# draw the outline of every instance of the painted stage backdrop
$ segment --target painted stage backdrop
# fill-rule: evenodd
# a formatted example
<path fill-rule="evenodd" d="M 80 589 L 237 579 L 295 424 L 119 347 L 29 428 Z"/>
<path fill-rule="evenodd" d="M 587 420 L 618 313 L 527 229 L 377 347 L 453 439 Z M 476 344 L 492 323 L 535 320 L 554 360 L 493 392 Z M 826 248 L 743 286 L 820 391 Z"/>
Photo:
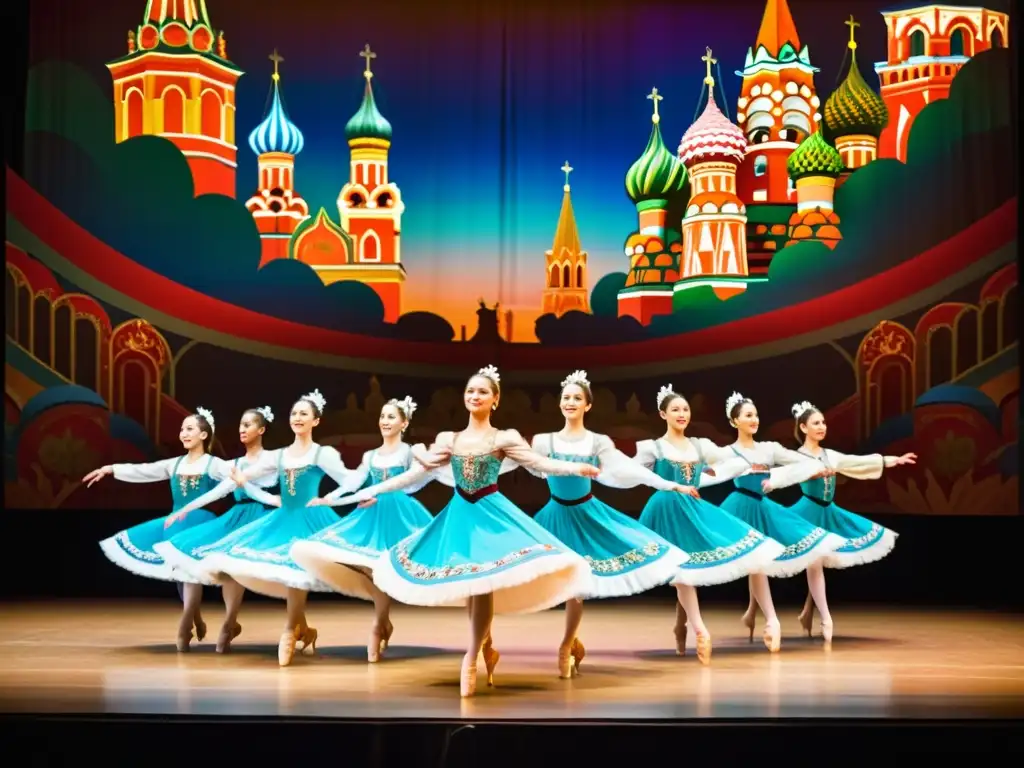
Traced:
<path fill-rule="evenodd" d="M 558 382 L 573 369 L 589 370 L 597 399 L 588 422 L 624 449 L 663 430 L 654 397 L 669 382 L 694 406 L 693 432 L 725 444 L 734 440 L 723 405 L 734 389 L 756 400 L 765 438 L 794 444 L 790 404 L 809 399 L 828 416 L 830 445 L 845 452 L 919 453 L 919 464 L 840 488 L 841 504 L 864 513 L 1013 515 L 1018 506 L 1017 71 L 1007 7 L 999 2 L 889 5 L 889 0 L 724 0 L 714 3 L 631 1 L 330 3 L 312 0 L 37 0 L 32 7 L 24 157 L 6 172 L 5 497 L 9 508 L 168 508 L 170 490 L 106 483 L 86 491 L 78 480 L 94 466 L 175 456 L 180 420 L 201 404 L 216 413 L 220 455 L 238 456 L 235 422 L 245 408 L 270 404 L 279 416 L 267 440 L 272 448 L 289 441 L 286 413 L 297 396 L 319 387 L 328 401 L 317 439 L 339 447 L 350 466 L 379 440 L 377 414 L 387 398 L 410 395 L 420 404 L 409 435 L 417 443 L 465 422 L 461 391 L 466 376 L 487 363 L 500 367 L 504 389 L 496 422 L 527 434 L 559 429 Z M 515 472 L 502 481 L 527 509 L 546 498 L 543 482 Z M 649 492 L 614 492 L 617 505 L 636 514 Z M 437 509 L 446 491 L 429 486 L 423 493 Z"/>

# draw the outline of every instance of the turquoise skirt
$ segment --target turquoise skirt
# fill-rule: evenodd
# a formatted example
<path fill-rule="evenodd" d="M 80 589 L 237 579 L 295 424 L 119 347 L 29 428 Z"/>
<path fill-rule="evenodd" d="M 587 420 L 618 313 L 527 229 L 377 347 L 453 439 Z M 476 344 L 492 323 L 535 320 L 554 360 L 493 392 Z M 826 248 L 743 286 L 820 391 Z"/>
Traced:
<path fill-rule="evenodd" d="M 824 565 L 830 568 L 845 568 L 877 561 L 888 555 L 894 548 L 898 534 L 863 517 L 831 503 L 824 505 L 804 495 L 790 510 L 812 525 L 817 526 L 846 539 L 847 543 L 825 558 Z"/>
<path fill-rule="evenodd" d="M 640 522 L 686 552 L 690 557 L 677 571 L 671 583 L 695 586 L 707 586 L 729 582 L 760 570 L 773 561 L 784 549 L 782 545 L 720 508 L 704 500 L 672 491 L 657 491 L 649 500 L 640 516 Z"/>
<path fill-rule="evenodd" d="M 168 515 L 153 519 L 122 531 L 100 542 L 101 549 L 111 562 L 137 575 L 165 581 L 179 581 L 187 583 L 198 583 L 186 574 L 179 572 L 154 549 L 155 545 L 181 532 L 204 524 L 215 519 L 215 515 L 206 509 L 196 509 L 166 528 L 165 525 Z"/>
<path fill-rule="evenodd" d="M 736 490 L 728 496 L 722 504 L 722 508 L 760 532 L 783 545 L 784 551 L 760 571 L 773 577 L 788 577 L 804 571 L 808 565 L 834 552 L 848 542 L 844 538 L 810 522 L 788 509 L 765 497 Z"/>
<path fill-rule="evenodd" d="M 585 558 L 592 571 L 589 587 L 578 596 L 585 599 L 616 597 L 636 594 L 668 583 L 682 564 L 688 559 L 685 552 L 631 518 L 590 495 L 587 500 L 577 504 L 565 504 L 553 498 L 533 518 L 568 548 Z"/>
<path fill-rule="evenodd" d="M 325 505 L 319 507 L 279 508 L 233 532 L 207 548 L 206 554 L 195 566 L 211 578 L 222 578 L 222 574 L 229 576 L 249 590 L 272 597 L 286 598 L 290 588 L 308 591 L 331 591 L 329 586 L 321 582 L 299 566 L 290 556 L 290 548 L 296 541 L 307 538 L 338 521 L 338 515 Z"/>
<path fill-rule="evenodd" d="M 224 514 L 199 525 L 196 525 L 154 545 L 155 551 L 169 563 L 175 571 L 184 574 L 183 580 L 211 585 L 217 583 L 216 575 L 205 571 L 199 565 L 199 561 L 208 554 L 217 543 L 226 536 L 268 514 L 273 509 L 252 500 L 235 505 Z M 192 513 L 185 517 L 191 517 Z"/>
<path fill-rule="evenodd" d="M 546 610 L 586 592 L 591 580 L 591 570 L 585 559 L 574 552 L 500 493 L 494 492 L 470 500 L 458 492 L 440 513 L 424 528 L 408 537 L 386 553 L 373 569 L 373 579 L 377 587 L 397 601 L 412 605 L 435 606 L 463 606 L 471 596 L 493 594 L 494 613 L 525 613 Z"/>
<path fill-rule="evenodd" d="M 401 492 L 380 494 L 373 505 L 355 509 L 340 520 L 308 538 L 295 542 L 289 551 L 293 560 L 320 581 L 325 583 L 341 594 L 372 601 L 372 572 L 379 560 L 389 549 L 430 523 L 433 518 L 429 512 L 418 500 Z"/>

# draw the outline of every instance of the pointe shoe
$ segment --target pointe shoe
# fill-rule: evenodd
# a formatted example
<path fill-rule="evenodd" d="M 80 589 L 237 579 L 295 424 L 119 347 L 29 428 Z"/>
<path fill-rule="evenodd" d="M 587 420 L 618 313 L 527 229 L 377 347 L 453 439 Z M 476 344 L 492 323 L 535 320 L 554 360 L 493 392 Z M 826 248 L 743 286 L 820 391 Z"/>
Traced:
<path fill-rule="evenodd" d="M 318 630 L 308 626 L 301 634 L 297 632 L 298 638 L 298 642 L 301 643 L 300 652 L 306 656 L 314 656 L 316 643 L 318 638 Z"/>
<path fill-rule="evenodd" d="M 749 631 L 749 642 L 753 644 L 753 638 L 755 629 L 756 617 L 756 611 L 749 611 L 744 613 L 741 620 L 743 624 Z"/>
<path fill-rule="evenodd" d="M 367 647 L 367 658 L 369 663 L 377 663 L 388 646 L 388 628 L 375 625 L 371 632 Z"/>
<path fill-rule="evenodd" d="M 226 653 L 230 651 L 231 643 L 242 633 L 242 627 L 239 623 L 235 622 L 233 626 L 229 628 L 226 624 L 221 628 L 216 647 L 216 653 Z"/>
<path fill-rule="evenodd" d="M 278 651 L 279 666 L 285 667 L 290 665 L 294 655 L 297 639 L 301 632 L 301 627 L 297 626 L 292 630 L 287 631 L 280 636 Z"/>
<path fill-rule="evenodd" d="M 808 637 L 812 637 L 813 616 L 814 612 L 812 608 L 810 611 L 801 612 L 798 617 L 798 620 L 801 626 L 806 632 Z"/>
<path fill-rule="evenodd" d="M 465 698 L 473 696 L 476 690 L 477 672 L 477 658 L 467 654 L 464 658 L 461 669 L 460 686 L 460 697 Z"/>
<path fill-rule="evenodd" d="M 698 659 L 703 665 L 709 665 L 712 653 L 712 640 L 710 634 L 706 632 L 702 633 L 698 632 L 696 635 L 696 651 Z"/>
<path fill-rule="evenodd" d="M 833 625 L 831 621 L 827 622 L 822 621 L 820 624 L 823 638 L 826 646 L 830 646 L 833 638 Z"/>
<path fill-rule="evenodd" d="M 490 688 L 494 686 L 494 671 L 500 659 L 500 653 L 490 645 L 489 645 L 482 650 L 487 676 L 487 684 Z"/>
<path fill-rule="evenodd" d="M 776 622 L 766 624 L 763 636 L 764 643 L 770 652 L 775 653 L 779 651 L 781 646 L 781 628 L 777 620 Z"/>
<path fill-rule="evenodd" d="M 393 624 L 389 621 L 388 622 L 381 640 L 380 654 L 382 654 L 388 648 L 390 640 L 394 630 Z"/>
<path fill-rule="evenodd" d="M 199 619 L 194 622 L 196 638 L 200 643 L 205 639 L 207 632 L 207 624 L 201 619 Z"/>
<path fill-rule="evenodd" d="M 570 649 L 572 662 L 575 676 L 580 674 L 580 666 L 586 654 L 586 650 L 581 641 L 577 638 L 575 638 Z"/>
<path fill-rule="evenodd" d="M 192 631 L 180 632 L 179 633 L 176 639 L 176 648 L 179 653 L 186 653 L 190 651 L 190 643 L 193 638 Z"/>
<path fill-rule="evenodd" d="M 681 656 L 685 656 L 686 652 L 686 644 L 688 631 L 687 626 L 684 625 L 681 630 L 677 628 L 674 631 L 676 639 L 676 655 Z"/>

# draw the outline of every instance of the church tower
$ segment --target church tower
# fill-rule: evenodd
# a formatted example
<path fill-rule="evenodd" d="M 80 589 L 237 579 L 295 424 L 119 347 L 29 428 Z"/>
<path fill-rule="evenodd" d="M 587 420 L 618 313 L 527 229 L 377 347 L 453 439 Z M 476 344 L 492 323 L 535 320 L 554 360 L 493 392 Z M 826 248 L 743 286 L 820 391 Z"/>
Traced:
<path fill-rule="evenodd" d="M 295 156 L 303 149 L 304 141 L 301 131 L 288 119 L 281 94 L 279 64 L 284 61 L 275 50 L 269 58 L 275 64 L 265 118 L 249 135 L 249 144 L 258 159 L 258 188 L 255 194 L 245 202 L 254 219 L 261 238 L 261 267 L 274 259 L 288 258 L 290 240 L 298 225 L 309 217 L 308 204 L 294 191 L 294 174 Z"/>
<path fill-rule="evenodd" d="M 698 286 L 711 286 L 718 298 L 725 299 L 745 291 L 749 280 L 746 237 L 746 207 L 737 193 L 737 167 L 743 162 L 747 143 L 742 131 L 725 117 L 715 102 L 712 52 L 708 48 L 703 59 L 706 65 L 707 103 L 702 114 L 684 134 L 678 149 L 679 159 L 686 167 L 690 177 L 691 194 L 682 223 L 683 248 L 679 280 L 674 287 L 673 309 L 677 311 L 685 305 L 685 291 Z"/>
<path fill-rule="evenodd" d="M 651 132 L 645 150 L 629 169 L 625 179 L 625 188 L 638 213 L 638 230 L 627 238 L 624 250 L 629 262 L 629 269 L 625 283 L 617 298 L 618 316 L 630 316 L 646 326 L 655 316 L 672 314 L 673 285 L 679 277 L 681 245 L 678 220 L 669 222 L 668 211 L 685 194 L 687 179 L 685 167 L 665 145 L 660 129 L 659 102 L 664 99 L 654 87 L 647 98 L 652 101 Z"/>
<path fill-rule="evenodd" d="M 907 142 L 913 120 L 928 103 L 948 97 L 950 85 L 957 72 L 972 56 L 986 50 L 1008 46 L 1009 19 L 1007 14 L 979 7 L 967 7 L 930 4 L 922 4 L 903 10 L 895 10 L 882 13 L 886 25 L 888 44 L 887 61 L 874 64 L 881 83 L 881 95 L 892 118 L 880 136 L 878 156 L 906 161 Z"/>
<path fill-rule="evenodd" d="M 213 193 L 236 197 L 237 148 L 235 142 L 235 86 L 243 72 L 228 59 L 224 32 L 214 32 L 207 13 L 205 0 L 148 0 L 142 24 L 128 35 L 126 55 L 107 64 L 113 80 L 115 116 L 115 138 L 118 143 L 140 135 L 157 135 L 172 141 L 186 157 L 192 173 L 196 195 Z"/>
<path fill-rule="evenodd" d="M 845 23 L 850 27 L 849 52 L 849 70 L 844 80 L 828 98 L 824 108 L 824 132 L 838 151 L 848 172 L 864 166 L 877 158 L 878 139 L 888 123 L 889 117 L 885 103 L 870 87 L 860 73 L 856 57 L 855 28 L 859 25 L 852 16 Z"/>
<path fill-rule="evenodd" d="M 737 175 L 739 197 L 747 204 L 792 204 L 795 200 L 795 192 L 789 181 L 786 165 L 789 154 L 810 134 L 817 130 L 819 100 L 815 92 L 813 75 L 819 70 L 811 65 L 808 46 L 802 46 L 786 0 L 768 0 L 754 47 L 748 49 L 743 70 L 735 74 L 742 76 L 741 94 L 738 100 L 737 121 L 744 131 L 747 142 L 746 158 Z"/>
<path fill-rule="evenodd" d="M 565 175 L 564 193 L 552 248 L 546 252 L 546 286 L 542 296 L 542 314 L 552 314 L 560 316 L 571 310 L 589 312 L 587 263 L 588 255 L 582 248 L 571 200 L 569 176 L 573 169 L 567 161 L 561 168 Z"/>
<path fill-rule="evenodd" d="M 385 322 L 395 322 L 401 314 L 402 288 L 406 275 L 401 259 L 400 239 L 401 221 L 404 205 L 399 188 L 389 179 L 388 154 L 392 137 L 392 127 L 377 109 L 371 82 L 373 75 L 370 62 L 377 56 L 367 44 L 360 54 L 365 60 L 364 76 L 365 82 L 363 99 L 359 109 L 346 125 L 345 134 L 351 152 L 349 181 L 343 187 L 337 200 L 341 227 L 351 238 L 353 250 L 349 266 L 333 277 L 329 268 L 317 268 L 325 284 L 343 279 L 364 282 L 374 289 L 382 299 L 385 311 Z"/>

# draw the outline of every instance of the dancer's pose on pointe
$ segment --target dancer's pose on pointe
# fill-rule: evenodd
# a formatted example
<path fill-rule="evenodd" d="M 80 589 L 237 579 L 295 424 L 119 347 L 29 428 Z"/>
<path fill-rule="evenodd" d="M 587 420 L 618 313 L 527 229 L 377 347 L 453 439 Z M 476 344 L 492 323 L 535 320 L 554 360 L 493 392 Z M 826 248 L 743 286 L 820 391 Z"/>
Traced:
<path fill-rule="evenodd" d="M 470 420 L 463 432 L 441 432 L 428 454 L 418 445 L 413 452 L 424 467 L 434 470 L 452 468 L 456 495 L 431 523 L 390 550 L 372 571 L 376 585 L 398 602 L 416 605 L 460 605 L 468 602 L 471 625 L 470 643 L 462 665 L 460 695 L 472 697 L 476 688 L 478 658 L 483 651 L 488 683 L 493 684 L 493 672 L 500 656 L 491 643 L 491 626 L 494 613 L 521 613 L 545 610 L 585 592 L 591 581 L 589 564 L 498 492 L 497 481 L 505 458 L 510 470 L 523 465 L 550 475 L 598 476 L 599 470 L 594 465 L 549 459 L 534 452 L 516 431 L 495 429 L 490 422 L 491 413 L 500 406 L 500 379 L 497 369 L 489 365 L 470 378 L 463 393 Z M 405 473 L 335 503 L 359 502 L 419 482 L 423 468 Z"/>

